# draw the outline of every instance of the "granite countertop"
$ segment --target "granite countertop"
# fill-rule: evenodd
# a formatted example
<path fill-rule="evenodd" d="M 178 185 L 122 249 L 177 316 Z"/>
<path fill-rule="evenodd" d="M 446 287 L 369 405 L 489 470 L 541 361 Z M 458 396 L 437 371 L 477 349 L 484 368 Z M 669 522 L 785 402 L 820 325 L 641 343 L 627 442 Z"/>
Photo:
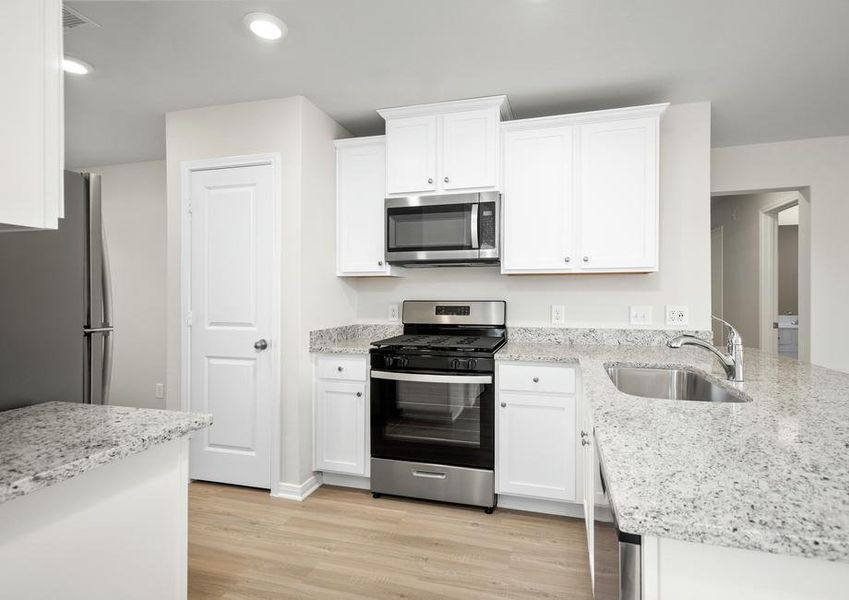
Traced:
<path fill-rule="evenodd" d="M 605 467 L 609 495 L 620 529 L 632 533 L 849 563 L 849 374 L 750 349 L 744 350 L 744 383 L 728 384 L 717 359 L 703 350 L 691 348 L 674 350 L 661 346 L 587 346 L 560 344 L 508 342 L 497 355 L 497 360 L 550 361 L 580 366 L 584 393 L 593 413 L 596 443 Z M 752 398 L 751 402 L 718 404 L 638 398 L 618 391 L 606 374 L 605 366 L 616 363 L 639 366 L 689 367 Z"/>
<path fill-rule="evenodd" d="M 116 461 L 207 427 L 212 423 L 212 415 L 114 406 L 98 406 L 59 402 L 51 402 L 18 409 L 0 412 L 0 504 L 74 477 L 101 465 Z"/>

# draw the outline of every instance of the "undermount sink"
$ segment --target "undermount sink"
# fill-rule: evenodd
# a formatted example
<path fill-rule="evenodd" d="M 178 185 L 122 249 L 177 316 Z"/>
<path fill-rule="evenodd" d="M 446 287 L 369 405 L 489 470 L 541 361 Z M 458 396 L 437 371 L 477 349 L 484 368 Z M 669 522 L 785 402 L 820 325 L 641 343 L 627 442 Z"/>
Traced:
<path fill-rule="evenodd" d="M 680 368 L 666 368 L 611 366 L 606 369 L 611 380 L 620 391 L 630 395 L 649 398 L 691 401 L 720 402 L 746 402 L 750 399 L 741 394 L 718 385 L 696 372 Z"/>

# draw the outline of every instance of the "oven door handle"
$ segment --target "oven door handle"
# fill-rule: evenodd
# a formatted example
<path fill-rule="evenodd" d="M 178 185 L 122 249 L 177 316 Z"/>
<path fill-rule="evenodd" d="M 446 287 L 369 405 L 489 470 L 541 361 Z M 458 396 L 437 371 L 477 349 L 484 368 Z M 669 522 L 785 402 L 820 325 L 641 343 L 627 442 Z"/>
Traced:
<path fill-rule="evenodd" d="M 471 208 L 470 224 L 471 244 L 472 249 L 479 249 L 479 236 L 478 232 L 479 226 L 479 204 L 473 204 Z"/>
<path fill-rule="evenodd" d="M 371 370 L 371 377 L 374 379 L 431 383 L 445 383 L 468 384 L 478 383 L 485 384 L 492 384 L 493 380 L 492 375 L 439 375 L 416 373 L 406 373 Z"/>

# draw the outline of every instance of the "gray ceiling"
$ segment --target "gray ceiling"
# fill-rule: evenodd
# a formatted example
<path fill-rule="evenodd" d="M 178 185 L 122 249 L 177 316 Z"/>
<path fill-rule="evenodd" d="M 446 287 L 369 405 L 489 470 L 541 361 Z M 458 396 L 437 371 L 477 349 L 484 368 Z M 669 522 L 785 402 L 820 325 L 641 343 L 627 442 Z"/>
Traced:
<path fill-rule="evenodd" d="M 849 134 L 849 2 L 843 0 L 233 0 L 229 1 L 81 1 L 68 3 L 102 26 L 74 29 L 65 34 L 66 53 L 92 63 L 97 70 L 87 78 L 66 76 L 67 164 L 76 167 L 164 158 L 164 112 L 179 109 L 303 94 L 357 136 L 382 132 L 383 126 L 375 108 L 506 93 L 518 118 L 652 102 L 713 101 L 713 146 Z M 290 35 L 280 43 L 259 42 L 242 25 L 243 14 L 258 10 L 273 13 L 288 23 Z"/>

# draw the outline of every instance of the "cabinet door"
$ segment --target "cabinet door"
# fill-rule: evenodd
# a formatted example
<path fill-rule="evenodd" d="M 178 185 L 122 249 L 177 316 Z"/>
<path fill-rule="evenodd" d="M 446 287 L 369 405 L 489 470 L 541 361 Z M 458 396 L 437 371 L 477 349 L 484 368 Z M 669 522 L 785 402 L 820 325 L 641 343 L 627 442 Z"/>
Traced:
<path fill-rule="evenodd" d="M 505 132 L 503 140 L 504 147 L 503 236 L 502 273 L 539 272 L 569 272 L 576 263 L 572 250 L 571 219 L 573 203 L 573 128 L 567 126 L 532 130 L 515 130 Z"/>
<path fill-rule="evenodd" d="M 658 235 L 658 117 L 590 124 L 580 128 L 580 243 L 581 265 L 584 270 L 614 271 L 619 270 L 649 271 L 657 269 Z"/>
<path fill-rule="evenodd" d="M 442 118 L 442 132 L 440 181 L 438 182 L 443 191 L 479 188 L 495 188 L 498 184 L 497 170 L 498 156 L 498 118 L 495 110 L 489 109 L 444 114 Z"/>
<path fill-rule="evenodd" d="M 556 500 L 573 501 L 576 497 L 575 412 L 575 397 L 523 393 L 499 392 L 497 443 L 496 488 L 497 493 Z"/>
<path fill-rule="evenodd" d="M 594 486 L 595 471 L 594 456 L 594 446 L 592 436 L 592 426 L 591 416 L 587 414 L 591 407 L 584 406 L 581 433 L 582 442 L 579 448 L 581 464 L 583 505 L 584 509 L 587 545 L 589 557 L 591 577 L 594 577 L 593 571 L 594 557 Z"/>
<path fill-rule="evenodd" d="M 437 116 L 432 116 L 419 117 L 395 118 L 386 122 L 386 148 L 387 190 L 388 194 L 399 194 L 436 191 L 436 150 Z"/>
<path fill-rule="evenodd" d="M 372 274 L 387 274 L 389 269 L 384 260 L 384 208 L 385 186 L 385 142 L 381 140 L 365 142 L 361 145 L 345 146 L 337 149 L 337 275 Z"/>
<path fill-rule="evenodd" d="M 0 101 L 0 162 L 8 176 L 3 178 L 3 195 L 0 201 L 0 231 L 22 227 L 55 229 L 63 212 L 64 175 L 63 170 L 63 117 L 64 113 L 62 57 L 63 51 L 62 0 L 3 0 L 0 4 L 0 56 L 11 57 L 5 61 L 4 85 Z"/>
<path fill-rule="evenodd" d="M 328 471 L 365 476 L 366 446 L 366 402 L 365 383 L 318 380 L 316 392 L 316 415 L 315 470 Z"/>

